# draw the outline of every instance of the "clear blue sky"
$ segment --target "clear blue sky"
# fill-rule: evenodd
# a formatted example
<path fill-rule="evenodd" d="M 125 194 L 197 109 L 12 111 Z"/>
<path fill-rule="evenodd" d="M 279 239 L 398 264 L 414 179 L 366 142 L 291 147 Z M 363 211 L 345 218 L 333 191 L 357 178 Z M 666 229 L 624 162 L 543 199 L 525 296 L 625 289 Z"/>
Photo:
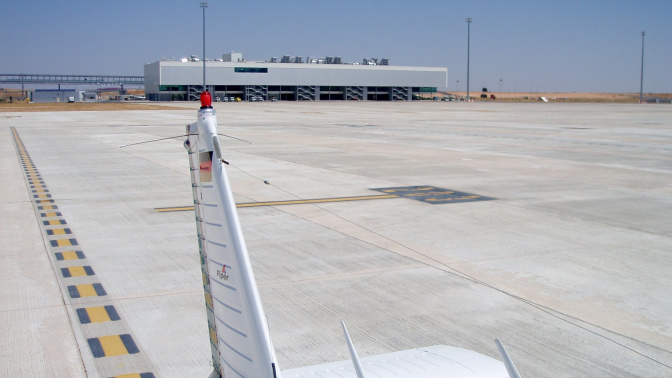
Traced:
<path fill-rule="evenodd" d="M 360 62 L 365 57 L 388 57 L 391 65 L 448 67 L 449 73 L 448 89 L 466 90 L 467 34 L 466 17 L 471 17 L 471 90 L 480 90 L 484 85 L 495 91 L 534 91 L 566 91 L 639 92 L 642 31 L 646 31 L 644 92 L 672 92 L 672 0 L 646 0 L 479 1 L 417 0 L 303 1 L 211 0 L 206 10 L 207 56 L 214 59 L 229 51 L 242 52 L 247 60 L 265 60 L 273 56 L 341 56 L 343 60 Z M 2 27 L 0 73 L 96 74 L 105 75 L 143 75 L 143 64 L 167 57 L 185 57 L 193 54 L 202 55 L 202 11 L 197 0 L 48 1 L 4 1 L 0 18 Z"/>

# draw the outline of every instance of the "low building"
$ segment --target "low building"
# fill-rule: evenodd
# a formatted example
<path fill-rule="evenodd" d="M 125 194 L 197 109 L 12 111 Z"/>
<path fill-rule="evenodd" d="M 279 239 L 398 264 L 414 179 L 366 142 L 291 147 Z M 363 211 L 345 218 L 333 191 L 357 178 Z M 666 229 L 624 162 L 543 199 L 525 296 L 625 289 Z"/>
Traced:
<path fill-rule="evenodd" d="M 30 101 L 38 103 L 53 102 L 79 102 L 83 101 L 84 97 L 83 98 L 84 91 L 80 91 L 73 89 L 36 89 L 30 93 Z"/>
<path fill-rule="evenodd" d="M 222 60 L 206 61 L 206 74 L 207 88 L 214 98 L 239 98 L 243 100 L 286 100 L 291 101 L 310 100 L 346 100 L 409 101 L 417 94 L 437 91 L 437 87 L 446 87 L 448 78 L 447 68 L 394 66 L 389 65 L 387 59 L 364 59 L 361 64 L 342 63 L 340 57 L 312 58 L 292 57 L 272 58 L 265 62 L 245 61 L 240 53 L 223 54 Z M 203 84 L 203 62 L 193 56 L 189 59 L 163 60 L 146 64 L 144 68 L 144 82 L 147 99 L 155 101 L 183 101 L 198 100 Z"/>

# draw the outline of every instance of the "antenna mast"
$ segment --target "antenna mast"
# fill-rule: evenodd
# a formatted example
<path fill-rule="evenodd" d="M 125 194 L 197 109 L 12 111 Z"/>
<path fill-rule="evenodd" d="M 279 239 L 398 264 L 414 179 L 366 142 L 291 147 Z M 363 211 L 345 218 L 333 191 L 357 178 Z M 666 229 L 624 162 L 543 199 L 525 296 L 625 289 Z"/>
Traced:
<path fill-rule="evenodd" d="M 470 61 L 470 25 L 472 21 L 472 17 L 466 18 L 466 20 L 468 24 L 468 44 L 467 75 L 467 97 L 466 101 L 470 103 L 470 92 L 469 79 L 470 69 L 469 65 Z"/>
<path fill-rule="evenodd" d="M 642 39 L 642 51 L 641 66 L 640 87 L 640 95 L 639 102 L 643 104 L 643 84 L 644 64 L 644 43 L 645 31 L 641 31 Z"/>
<path fill-rule="evenodd" d="M 207 2 L 200 2 L 200 7 L 203 8 L 203 90 L 201 91 L 205 92 L 207 91 L 206 86 L 206 68 L 205 47 L 205 8 L 209 6 Z"/>

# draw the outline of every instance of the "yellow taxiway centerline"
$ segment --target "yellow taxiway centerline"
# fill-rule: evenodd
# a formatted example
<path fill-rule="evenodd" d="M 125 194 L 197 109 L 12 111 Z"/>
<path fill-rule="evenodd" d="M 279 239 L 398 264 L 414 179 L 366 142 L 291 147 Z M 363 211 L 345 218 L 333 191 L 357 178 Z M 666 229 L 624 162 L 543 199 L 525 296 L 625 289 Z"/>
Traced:
<path fill-rule="evenodd" d="M 235 206 L 238 208 L 254 207 L 265 206 L 278 206 L 282 205 L 305 204 L 317 203 L 340 202 L 350 201 L 367 200 L 379 199 L 400 198 L 396 195 L 373 195 L 371 196 L 341 197 L 337 198 L 312 199 L 300 200 L 275 201 L 263 202 L 240 203 Z M 192 206 L 186 206 L 182 207 L 178 207 L 156 208 L 155 210 L 159 212 L 190 211 L 195 208 Z"/>

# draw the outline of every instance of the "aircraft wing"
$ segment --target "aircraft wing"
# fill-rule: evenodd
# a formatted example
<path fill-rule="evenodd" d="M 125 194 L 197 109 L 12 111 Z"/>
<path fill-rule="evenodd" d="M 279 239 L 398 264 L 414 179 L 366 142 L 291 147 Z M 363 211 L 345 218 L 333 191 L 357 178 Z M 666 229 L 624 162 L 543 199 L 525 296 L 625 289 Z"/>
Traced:
<path fill-rule="evenodd" d="M 508 378 L 509 376 L 505 367 L 502 362 L 476 352 L 460 348 L 442 345 L 437 345 L 366 357 L 360 359 L 366 378 L 377 377 L 414 378 L 455 377 L 474 378 L 478 377 L 499 378 Z M 352 361 L 345 360 L 341 361 L 292 369 L 282 371 L 283 378 L 336 378 L 357 377 Z"/>

